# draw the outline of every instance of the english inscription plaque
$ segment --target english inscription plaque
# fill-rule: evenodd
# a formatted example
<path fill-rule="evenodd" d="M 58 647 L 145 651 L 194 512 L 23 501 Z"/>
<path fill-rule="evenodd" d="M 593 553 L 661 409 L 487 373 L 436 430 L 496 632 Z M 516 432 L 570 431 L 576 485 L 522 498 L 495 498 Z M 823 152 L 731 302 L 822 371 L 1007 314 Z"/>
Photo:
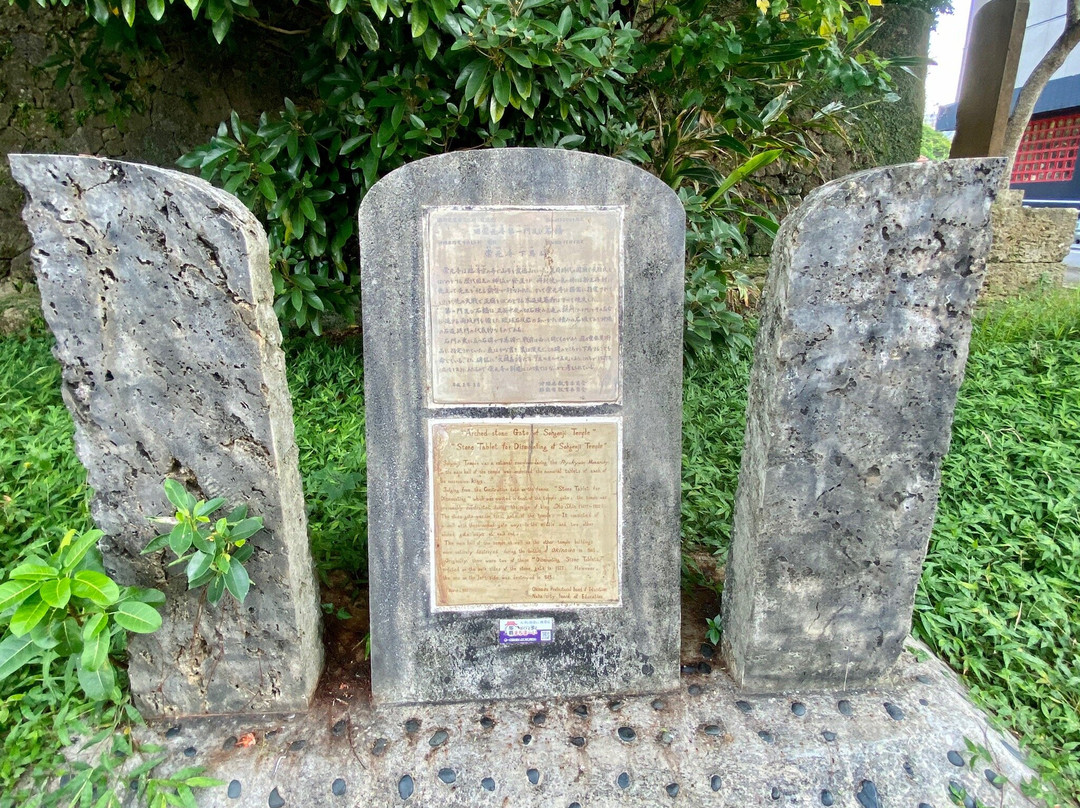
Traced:
<path fill-rule="evenodd" d="M 617 419 L 441 420 L 430 422 L 433 568 L 433 604 L 436 609 L 474 606 L 543 604 L 552 606 L 619 603 L 619 505 L 620 425 Z"/>
<path fill-rule="evenodd" d="M 619 401 L 619 332 L 622 224 L 621 207 L 574 208 L 460 207 L 429 207 L 425 219 L 425 246 L 432 402 L 438 404 L 609 403 Z"/>

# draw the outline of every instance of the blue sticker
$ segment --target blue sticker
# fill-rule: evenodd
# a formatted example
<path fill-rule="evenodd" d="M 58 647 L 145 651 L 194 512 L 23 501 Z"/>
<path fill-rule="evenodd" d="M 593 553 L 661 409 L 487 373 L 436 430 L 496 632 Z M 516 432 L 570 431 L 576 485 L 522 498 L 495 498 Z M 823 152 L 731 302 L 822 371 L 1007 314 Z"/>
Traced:
<path fill-rule="evenodd" d="M 526 644 L 547 643 L 553 641 L 553 618 L 534 618 L 525 619 L 499 620 L 499 644 Z"/>

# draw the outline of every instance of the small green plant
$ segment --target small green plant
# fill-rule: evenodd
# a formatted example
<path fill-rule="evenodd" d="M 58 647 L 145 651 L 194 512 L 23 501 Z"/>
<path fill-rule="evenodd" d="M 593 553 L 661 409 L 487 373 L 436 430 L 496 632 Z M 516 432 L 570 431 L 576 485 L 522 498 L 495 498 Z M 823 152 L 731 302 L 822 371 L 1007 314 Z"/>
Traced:
<path fill-rule="evenodd" d="M 176 509 L 174 518 L 161 517 L 154 520 L 171 526 L 170 530 L 151 541 L 142 552 L 146 554 L 168 547 L 177 557 L 169 566 L 185 562 L 189 589 L 206 586 L 206 599 L 213 604 L 219 603 L 226 589 L 238 602 L 243 603 L 250 588 L 250 578 L 243 564 L 251 558 L 255 547 L 248 540 L 263 527 L 263 518 L 248 517 L 246 505 L 238 506 L 226 516 L 211 522 L 211 515 L 225 506 L 225 499 L 198 500 L 177 481 L 168 478 L 164 483 L 165 494 Z"/>
<path fill-rule="evenodd" d="M 67 675 L 74 669 L 82 690 L 91 701 L 121 701 L 115 668 L 111 658 L 124 648 L 126 632 L 151 633 L 160 627 L 162 620 L 156 608 L 164 602 L 164 596 L 159 590 L 119 586 L 104 570 L 97 542 L 103 534 L 98 529 L 80 533 L 69 529 L 52 556 L 29 555 L 10 571 L 7 582 L 0 586 L 0 623 L 7 627 L 0 645 L 0 681 L 29 665 L 39 663 L 46 672 L 59 662 Z"/>
<path fill-rule="evenodd" d="M 333 615 L 339 620 L 349 620 L 352 616 L 348 610 L 342 607 L 335 607 L 333 603 L 323 602 L 321 605 L 322 610 L 327 616 Z"/>
<path fill-rule="evenodd" d="M 136 743 L 129 724 L 142 724 L 143 720 L 130 704 L 124 704 L 122 710 L 115 712 L 110 720 L 81 745 L 81 750 L 95 749 L 97 763 L 76 760 L 64 765 L 66 777 L 56 790 L 48 795 L 46 805 L 67 806 L 92 805 L 96 808 L 118 808 L 126 803 L 127 792 L 135 796 L 138 804 L 153 808 L 176 806 L 183 808 L 196 808 L 195 789 L 222 786 L 225 782 L 202 775 L 206 767 L 198 766 L 185 767 L 166 775 L 158 775 L 156 769 L 166 761 L 165 749 L 161 745 Z"/>
<path fill-rule="evenodd" d="M 715 646 L 719 645 L 722 633 L 722 619 L 720 614 L 713 618 L 706 618 L 707 631 L 706 635 L 709 643 Z"/>

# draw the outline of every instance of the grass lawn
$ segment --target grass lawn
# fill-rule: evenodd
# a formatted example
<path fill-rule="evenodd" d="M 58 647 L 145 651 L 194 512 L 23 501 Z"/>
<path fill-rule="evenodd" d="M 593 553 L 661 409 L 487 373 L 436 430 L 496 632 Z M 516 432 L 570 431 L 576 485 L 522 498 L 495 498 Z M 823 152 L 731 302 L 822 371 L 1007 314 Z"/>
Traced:
<path fill-rule="evenodd" d="M 976 699 L 1021 736 L 1043 775 L 1062 797 L 1080 800 L 1080 293 L 1073 291 L 994 308 L 980 316 L 956 415 L 952 448 L 944 464 L 941 503 L 916 604 L 914 631 L 966 678 Z M 56 543 L 68 528 L 89 529 L 85 474 L 73 455 L 72 424 L 60 397 L 60 371 L 49 352 L 52 338 L 38 331 L 0 340 L 0 572 L 34 549 Z M 366 456 L 359 340 L 332 341 L 294 341 L 286 347 L 313 550 L 321 574 L 363 579 L 365 574 Z M 688 552 L 723 553 L 728 543 L 742 435 L 748 355 L 739 363 L 707 359 L 688 369 L 684 389 L 683 538 Z M 13 784 L 22 773 L 50 773 L 58 763 L 58 749 L 76 733 L 85 738 L 126 718 L 125 704 L 105 711 L 80 699 L 70 678 L 29 668 L 0 682 L 0 806 L 41 804 L 41 793 L 20 795 Z M 686 577 L 698 577 L 692 562 Z"/>

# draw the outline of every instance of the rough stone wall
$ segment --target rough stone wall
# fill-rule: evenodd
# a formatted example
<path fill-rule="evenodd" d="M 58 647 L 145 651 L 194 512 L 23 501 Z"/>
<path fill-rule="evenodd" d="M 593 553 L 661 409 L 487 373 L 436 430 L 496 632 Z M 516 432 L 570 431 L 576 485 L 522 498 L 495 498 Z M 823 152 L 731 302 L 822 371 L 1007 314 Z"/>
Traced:
<path fill-rule="evenodd" d="M 128 159 L 171 168 L 181 154 L 209 138 L 233 109 L 249 120 L 265 109 L 278 109 L 284 96 L 297 91 L 298 77 L 280 67 L 293 61 L 281 59 L 262 36 L 238 26 L 234 55 L 216 45 L 205 27 L 177 21 L 161 31 L 164 55 L 135 64 L 113 59 L 133 76 L 125 88 L 134 110 L 122 120 L 94 111 L 80 86 L 55 87 L 55 71 L 40 68 L 43 62 L 65 44 L 85 42 L 87 34 L 74 33 L 84 19 L 81 3 L 78 9 L 43 9 L 32 3 L 28 12 L 0 2 L 0 155 L 21 152 L 87 154 Z M 6 160 L 0 160 L 0 331 L 20 325 L 38 306 L 31 284 L 30 238 L 18 215 L 24 201 L 21 189 L 13 182 Z"/>
<path fill-rule="evenodd" d="M 1078 210 L 1065 208 L 1022 208 L 1023 191 L 1008 191 L 1001 194 L 991 211 L 993 240 L 984 283 L 980 296 L 983 300 L 1007 299 L 1046 283 L 1055 286 L 1062 285 L 1065 266 L 1061 263 L 1073 242 Z"/>

